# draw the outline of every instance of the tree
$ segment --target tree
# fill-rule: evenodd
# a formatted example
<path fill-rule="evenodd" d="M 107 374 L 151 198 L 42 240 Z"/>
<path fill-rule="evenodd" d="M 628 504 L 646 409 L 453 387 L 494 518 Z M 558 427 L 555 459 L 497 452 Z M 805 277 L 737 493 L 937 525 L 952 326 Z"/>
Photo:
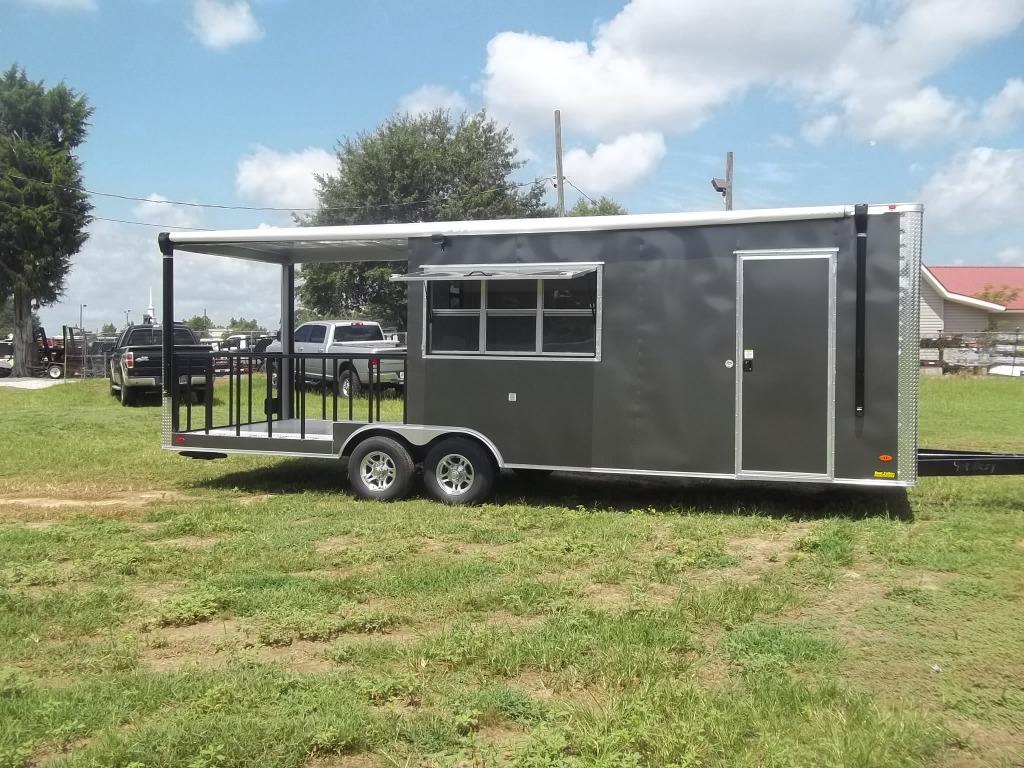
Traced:
<path fill-rule="evenodd" d="M 244 318 L 237 318 L 232 317 L 227 325 L 229 333 L 247 333 L 263 331 L 258 322 L 255 318 L 248 320 Z"/>
<path fill-rule="evenodd" d="M 206 316 L 195 315 L 185 320 L 183 324 L 201 336 L 208 336 L 210 328 L 214 326 L 213 322 Z"/>
<path fill-rule="evenodd" d="M 981 291 L 975 294 L 975 298 L 1005 306 L 1013 302 L 1020 294 L 1022 288 L 1005 285 L 997 288 L 991 284 L 986 284 Z"/>
<path fill-rule="evenodd" d="M 92 110 L 86 99 L 62 83 L 48 89 L 42 81 L 29 81 L 24 69 L 14 65 L 0 76 L 0 196 L 0 299 L 13 298 L 15 375 L 29 375 L 34 359 L 32 308 L 54 303 L 61 296 L 71 259 L 86 241 L 92 206 L 82 190 L 81 164 L 73 152 L 85 139 Z"/>
<path fill-rule="evenodd" d="M 601 196 L 596 201 L 581 197 L 567 214 L 571 216 L 592 216 L 615 215 L 623 215 L 628 212 L 621 204 L 605 196 Z"/>
<path fill-rule="evenodd" d="M 319 210 L 301 223 L 312 225 L 368 224 L 545 216 L 553 213 L 544 202 L 544 181 L 517 183 L 512 175 L 523 166 L 509 130 L 499 126 L 483 112 L 455 117 L 447 110 L 438 110 L 427 115 L 395 115 L 370 133 L 341 141 L 336 150 L 338 165 L 336 173 L 317 177 Z M 404 263 L 304 265 L 299 294 L 301 305 L 315 315 L 374 319 L 403 329 L 406 324 L 406 287 L 388 282 L 388 275 L 405 269 Z"/>
<path fill-rule="evenodd" d="M 101 335 L 113 335 L 117 333 L 117 327 L 112 323 L 109 322 L 102 325 L 100 332 Z"/>

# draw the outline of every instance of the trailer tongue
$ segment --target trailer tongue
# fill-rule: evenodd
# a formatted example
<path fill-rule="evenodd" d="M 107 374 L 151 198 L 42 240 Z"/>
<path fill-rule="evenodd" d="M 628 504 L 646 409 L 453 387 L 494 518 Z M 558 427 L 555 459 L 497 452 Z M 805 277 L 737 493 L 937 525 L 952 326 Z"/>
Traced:
<path fill-rule="evenodd" d="M 918 453 L 918 476 L 1011 475 L 1024 474 L 1024 454 L 940 449 L 920 449 Z"/>

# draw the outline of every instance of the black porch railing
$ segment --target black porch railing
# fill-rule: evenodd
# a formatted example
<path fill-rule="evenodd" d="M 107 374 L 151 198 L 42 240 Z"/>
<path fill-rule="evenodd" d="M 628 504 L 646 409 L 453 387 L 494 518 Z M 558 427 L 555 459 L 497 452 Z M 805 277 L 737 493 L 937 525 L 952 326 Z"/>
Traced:
<path fill-rule="evenodd" d="M 172 370 L 177 385 L 171 388 L 171 427 L 173 432 L 215 431 L 233 430 L 236 435 L 259 433 L 269 437 L 286 432 L 306 438 L 311 421 L 407 422 L 405 389 L 408 374 L 405 351 L 356 354 L 330 353 L 257 353 L 243 350 L 236 352 L 179 352 L 174 354 Z"/>

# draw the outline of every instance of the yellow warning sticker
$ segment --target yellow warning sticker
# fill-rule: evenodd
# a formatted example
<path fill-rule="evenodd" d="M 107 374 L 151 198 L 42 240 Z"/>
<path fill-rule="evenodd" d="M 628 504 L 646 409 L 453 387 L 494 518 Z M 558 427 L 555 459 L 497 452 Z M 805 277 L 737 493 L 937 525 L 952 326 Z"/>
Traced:
<path fill-rule="evenodd" d="M 878 479 L 896 479 L 896 473 L 892 471 L 874 471 L 874 477 Z"/>

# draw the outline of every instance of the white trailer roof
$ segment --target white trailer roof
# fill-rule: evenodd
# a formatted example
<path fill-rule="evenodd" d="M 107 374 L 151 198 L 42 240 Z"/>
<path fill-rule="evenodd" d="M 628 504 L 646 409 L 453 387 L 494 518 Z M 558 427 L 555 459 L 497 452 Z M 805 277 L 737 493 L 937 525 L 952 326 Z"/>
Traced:
<path fill-rule="evenodd" d="M 603 231 L 832 218 L 852 216 L 855 208 L 851 205 L 610 216 L 545 218 L 314 227 L 265 228 L 237 230 L 170 232 L 169 239 L 175 250 L 212 254 L 276 264 L 294 264 L 320 262 L 406 261 L 409 239 L 471 236 Z M 883 213 L 895 210 L 921 210 L 919 203 L 870 206 L 869 213 Z"/>

